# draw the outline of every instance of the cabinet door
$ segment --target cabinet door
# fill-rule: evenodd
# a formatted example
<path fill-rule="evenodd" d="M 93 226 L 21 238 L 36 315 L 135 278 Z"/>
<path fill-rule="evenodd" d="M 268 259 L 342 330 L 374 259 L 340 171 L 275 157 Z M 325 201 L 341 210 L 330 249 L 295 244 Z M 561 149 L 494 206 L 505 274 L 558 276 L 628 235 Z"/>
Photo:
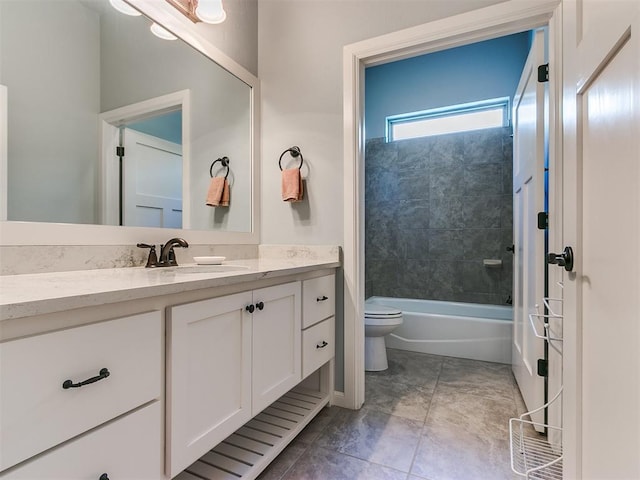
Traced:
<path fill-rule="evenodd" d="M 253 298 L 256 309 L 253 314 L 252 339 L 253 349 L 252 414 L 257 414 L 297 384 L 301 379 L 301 291 L 300 282 L 294 282 L 254 291 Z"/>
<path fill-rule="evenodd" d="M 167 470 L 172 478 L 249 420 L 251 415 L 251 316 L 244 308 L 252 302 L 251 292 L 247 292 L 169 308 L 168 312 L 167 379 Z"/>

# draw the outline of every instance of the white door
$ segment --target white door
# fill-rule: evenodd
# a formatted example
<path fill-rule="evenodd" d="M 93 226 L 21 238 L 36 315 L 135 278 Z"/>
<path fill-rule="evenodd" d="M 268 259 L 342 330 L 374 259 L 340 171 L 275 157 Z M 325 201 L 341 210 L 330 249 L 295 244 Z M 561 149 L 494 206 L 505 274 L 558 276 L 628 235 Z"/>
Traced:
<path fill-rule="evenodd" d="M 537 81 L 537 66 L 544 64 L 544 31 L 537 31 L 514 98 L 513 113 L 514 139 L 513 163 L 514 241 L 514 272 L 513 313 L 514 319 L 512 361 L 513 372 L 528 409 L 532 410 L 544 405 L 544 378 L 537 375 L 537 360 L 544 358 L 544 341 L 536 336 L 529 320 L 529 314 L 536 313 L 536 305 L 541 304 L 544 293 L 544 231 L 537 229 L 537 214 L 544 210 L 544 105 L 545 85 Z M 535 422 L 543 422 L 543 412 L 537 412 L 531 419 Z"/>
<path fill-rule="evenodd" d="M 130 129 L 125 128 L 123 132 L 123 144 L 125 148 L 125 155 L 123 159 L 123 224 L 127 226 L 182 228 L 182 150 L 181 145 Z"/>
<path fill-rule="evenodd" d="M 604 479 L 640 479 L 640 2 L 636 0 L 585 0 L 566 3 L 563 22 L 565 71 L 564 96 L 564 154 L 565 168 L 563 185 L 565 208 L 563 216 L 564 241 L 575 249 L 576 257 L 574 272 L 565 276 L 564 356 L 565 394 L 563 414 L 565 421 L 565 478 Z"/>

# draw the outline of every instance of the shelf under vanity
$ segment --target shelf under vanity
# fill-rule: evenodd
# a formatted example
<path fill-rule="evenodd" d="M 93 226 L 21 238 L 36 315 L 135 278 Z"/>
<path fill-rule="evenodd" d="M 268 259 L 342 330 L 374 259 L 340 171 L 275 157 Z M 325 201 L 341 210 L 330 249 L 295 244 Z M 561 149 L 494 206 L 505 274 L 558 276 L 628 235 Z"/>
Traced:
<path fill-rule="evenodd" d="M 176 480 L 222 480 L 255 479 L 275 458 L 329 402 L 329 394 L 305 388 L 296 387 L 282 397 L 231 435 L 176 477 Z"/>

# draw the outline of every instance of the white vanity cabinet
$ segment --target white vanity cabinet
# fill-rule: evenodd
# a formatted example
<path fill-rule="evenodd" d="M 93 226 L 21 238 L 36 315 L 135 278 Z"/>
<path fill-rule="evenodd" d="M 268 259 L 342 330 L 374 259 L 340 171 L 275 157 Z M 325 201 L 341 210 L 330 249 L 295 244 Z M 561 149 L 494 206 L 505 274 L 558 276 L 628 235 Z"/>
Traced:
<path fill-rule="evenodd" d="M 252 342 L 251 379 L 252 405 L 250 419 L 231 432 L 226 428 L 217 428 L 216 433 L 203 442 L 200 456 L 194 449 L 187 458 L 193 462 L 175 469 L 171 468 L 171 475 L 180 472 L 174 480 L 194 480 L 232 478 L 255 479 L 261 472 L 329 402 L 333 389 L 333 358 L 335 354 L 335 275 L 331 274 L 251 291 L 251 334 Z M 177 412 L 174 405 L 174 414 L 180 419 L 185 412 Z M 214 402 L 210 399 L 201 404 L 206 408 Z M 217 395 L 225 396 L 219 384 Z M 240 302 L 236 308 L 243 308 Z"/>
<path fill-rule="evenodd" d="M 162 470 L 162 438 L 160 434 L 162 383 L 162 320 L 160 312 L 154 311 L 0 343 L 0 363 L 2 370 L 0 381 L 0 479 L 63 478 L 67 480 L 97 478 L 110 467 L 114 467 L 114 452 L 124 453 L 121 443 L 123 438 L 145 441 L 144 453 L 136 460 L 118 462 L 117 469 L 120 478 L 157 478 Z M 11 467 L 28 459 L 32 459 L 15 468 Z M 83 461 L 75 461 L 76 455 L 82 455 Z"/>
<path fill-rule="evenodd" d="M 224 439 L 300 381 L 301 377 L 300 342 L 300 281 L 284 284 L 168 308 L 167 343 L 167 470 L 172 478 Z"/>
<path fill-rule="evenodd" d="M 16 300 L 0 311 L 0 480 L 178 480 L 234 478 L 254 479 L 330 401 L 333 391 L 336 259 L 318 266 L 303 258 L 295 267 L 289 258 L 282 269 L 257 263 L 250 274 L 205 277 L 198 272 L 193 281 L 174 275 L 169 271 L 142 270 L 78 273 L 55 304 L 35 297 L 32 304 L 21 302 L 27 287 L 35 292 L 52 284 L 56 276 L 44 275 L 40 285 L 25 284 L 22 277 L 3 279 L 5 292 L 10 284 Z M 114 284 L 125 278 L 128 286 L 120 291 Z M 60 275 L 60 283 L 69 282 L 70 275 Z M 96 290 L 96 279 L 106 283 Z M 91 283 L 90 293 L 82 289 Z"/>

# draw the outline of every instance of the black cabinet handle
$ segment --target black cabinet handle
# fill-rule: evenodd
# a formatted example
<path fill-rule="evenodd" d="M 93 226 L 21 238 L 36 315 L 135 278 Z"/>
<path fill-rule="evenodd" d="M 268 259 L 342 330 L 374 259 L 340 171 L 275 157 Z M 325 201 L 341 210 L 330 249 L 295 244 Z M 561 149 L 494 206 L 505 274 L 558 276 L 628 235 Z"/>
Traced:
<path fill-rule="evenodd" d="M 99 480 L 109 480 L 109 478 L 107 474 L 108 473 L 102 473 L 104 474 L 100 475 Z"/>
<path fill-rule="evenodd" d="M 317 349 L 325 348 L 328 344 L 326 341 L 319 342 L 316 346 Z"/>
<path fill-rule="evenodd" d="M 324 296 L 318 297 L 317 298 L 317 302 L 320 302 L 328 300 L 328 297 L 323 295 Z"/>
<path fill-rule="evenodd" d="M 260 302 L 256 303 L 256 308 L 259 310 L 263 310 L 264 306 L 264 303 L 263 302 Z"/>
<path fill-rule="evenodd" d="M 84 381 L 74 384 L 72 380 L 65 380 L 62 385 L 62 389 L 76 388 L 84 386 L 98 381 L 107 378 L 110 374 L 107 368 L 103 368 L 99 371 L 99 375 L 90 378 Z"/>
<path fill-rule="evenodd" d="M 249 313 L 253 313 L 255 309 L 254 305 L 251 304 L 251 305 L 246 306 L 245 310 L 249 312 Z"/>

